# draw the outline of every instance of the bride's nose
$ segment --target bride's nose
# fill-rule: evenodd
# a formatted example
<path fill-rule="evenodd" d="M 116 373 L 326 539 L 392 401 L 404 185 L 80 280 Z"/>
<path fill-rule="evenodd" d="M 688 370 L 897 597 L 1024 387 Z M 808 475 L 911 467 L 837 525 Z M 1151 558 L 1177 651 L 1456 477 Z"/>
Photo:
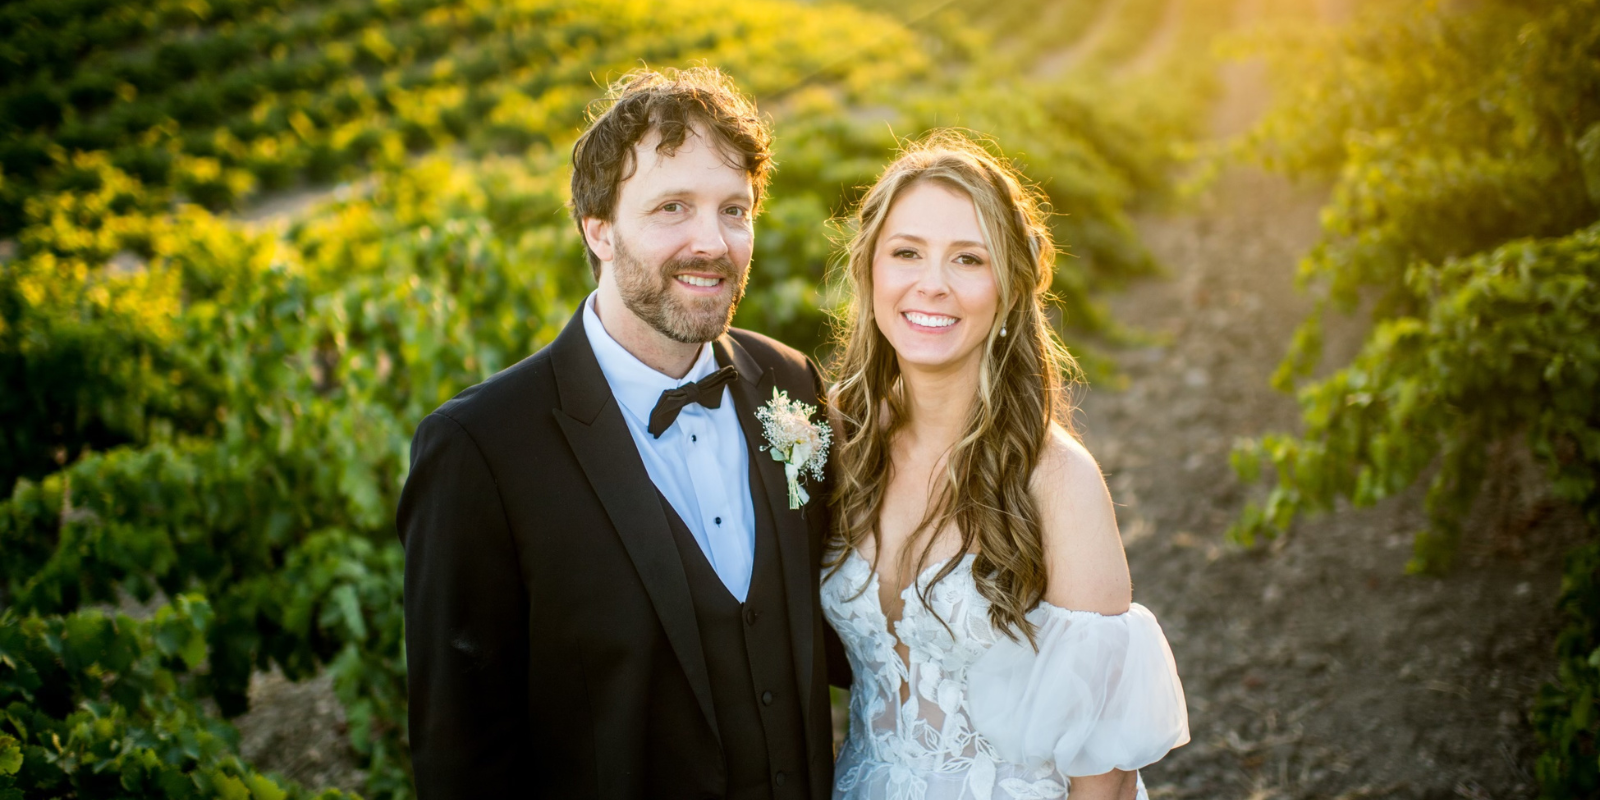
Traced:
<path fill-rule="evenodd" d="M 929 261 L 918 274 L 914 290 L 918 295 L 931 298 L 943 297 L 949 293 L 949 288 L 946 274 L 943 265 Z"/>

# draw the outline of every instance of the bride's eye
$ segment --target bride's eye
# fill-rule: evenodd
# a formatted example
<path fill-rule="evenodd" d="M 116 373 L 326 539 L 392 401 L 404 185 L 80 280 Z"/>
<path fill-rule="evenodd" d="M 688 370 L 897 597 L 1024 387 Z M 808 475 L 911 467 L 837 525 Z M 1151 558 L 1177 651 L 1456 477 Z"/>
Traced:
<path fill-rule="evenodd" d="M 897 248 L 891 252 L 892 257 L 900 259 L 908 259 L 915 258 L 917 255 L 916 251 L 910 248 Z"/>
<path fill-rule="evenodd" d="M 982 266 L 984 263 L 980 257 L 970 254 L 960 254 L 956 259 L 958 263 L 969 266 Z"/>

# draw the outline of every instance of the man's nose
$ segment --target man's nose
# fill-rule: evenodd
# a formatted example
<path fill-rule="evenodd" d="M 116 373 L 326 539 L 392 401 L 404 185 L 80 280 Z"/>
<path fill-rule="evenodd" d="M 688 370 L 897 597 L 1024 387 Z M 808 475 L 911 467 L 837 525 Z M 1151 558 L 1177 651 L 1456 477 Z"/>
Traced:
<path fill-rule="evenodd" d="M 713 210 L 696 214 L 692 224 L 690 245 L 695 256 L 706 258 L 719 258 L 727 254 L 729 249 L 722 223 L 717 212 Z"/>

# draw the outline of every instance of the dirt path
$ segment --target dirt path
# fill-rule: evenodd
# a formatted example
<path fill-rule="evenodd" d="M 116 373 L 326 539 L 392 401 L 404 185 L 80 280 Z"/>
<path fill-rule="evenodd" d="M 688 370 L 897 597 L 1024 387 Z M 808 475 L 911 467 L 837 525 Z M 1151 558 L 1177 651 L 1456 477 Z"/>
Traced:
<path fill-rule="evenodd" d="M 1155 31 L 1149 38 L 1142 49 L 1123 64 L 1117 66 L 1113 72 L 1113 76 L 1120 79 L 1138 75 L 1155 68 L 1174 47 L 1182 30 L 1185 11 L 1185 0 L 1167 0 L 1162 16 Z"/>
<path fill-rule="evenodd" d="M 1212 112 L 1209 128 L 1213 138 L 1224 139 L 1244 132 L 1267 111 L 1270 99 L 1265 63 L 1260 59 L 1227 61 L 1220 66 L 1218 77 L 1224 88 Z M 1262 0 L 1240 0 L 1235 7 L 1234 29 L 1239 29 L 1261 18 Z"/>
<path fill-rule="evenodd" d="M 1109 0 L 1102 4 L 1095 19 L 1084 34 L 1066 46 L 1043 56 L 1035 63 L 1031 78 L 1041 81 L 1048 81 L 1061 77 L 1094 52 L 1112 30 L 1118 4 L 1115 0 Z"/>
<path fill-rule="evenodd" d="M 1140 283 L 1109 302 L 1116 320 L 1163 334 L 1165 344 L 1114 352 L 1129 378 L 1126 391 L 1088 391 L 1080 417 L 1087 445 L 1100 459 L 1118 504 L 1138 601 L 1152 608 L 1168 633 L 1188 696 L 1193 741 L 1145 772 L 1153 798 L 1181 798 L 1532 797 L 1533 735 L 1524 717 L 1538 685 L 1552 676 L 1553 602 L 1559 588 L 1559 555 L 1581 532 L 1581 519 L 1549 502 L 1532 468 L 1512 449 L 1501 464 L 1510 508 L 1485 503 L 1476 519 L 1520 519 L 1509 531 L 1483 522 L 1468 531 L 1459 568 L 1442 579 L 1403 575 L 1412 532 L 1423 525 L 1420 491 L 1366 510 L 1344 510 L 1297 524 L 1293 537 L 1251 553 L 1225 543 L 1222 532 L 1259 487 L 1240 486 L 1226 460 L 1236 438 L 1299 428 L 1294 400 L 1270 389 L 1267 381 L 1310 302 L 1293 288 L 1294 264 L 1318 236 L 1317 213 L 1327 192 L 1239 167 L 1227 172 L 1193 212 L 1138 220 L 1143 240 L 1171 270 L 1170 280 Z M 1241 131 L 1267 104 L 1262 67 L 1247 63 L 1224 67 L 1225 92 L 1211 123 L 1218 136 Z M 1359 347 L 1363 327 L 1337 320 L 1327 336 L 1330 359 L 1337 363 Z"/>

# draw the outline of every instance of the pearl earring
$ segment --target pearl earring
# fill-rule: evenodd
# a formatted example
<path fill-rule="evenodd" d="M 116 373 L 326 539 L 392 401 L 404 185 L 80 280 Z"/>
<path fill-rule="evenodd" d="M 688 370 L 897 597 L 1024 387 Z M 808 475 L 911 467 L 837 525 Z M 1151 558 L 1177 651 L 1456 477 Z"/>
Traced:
<path fill-rule="evenodd" d="M 1002 326 L 1002 328 L 1000 332 L 1000 337 L 1005 337 L 1007 334 L 1007 330 L 1005 326 Z"/>

